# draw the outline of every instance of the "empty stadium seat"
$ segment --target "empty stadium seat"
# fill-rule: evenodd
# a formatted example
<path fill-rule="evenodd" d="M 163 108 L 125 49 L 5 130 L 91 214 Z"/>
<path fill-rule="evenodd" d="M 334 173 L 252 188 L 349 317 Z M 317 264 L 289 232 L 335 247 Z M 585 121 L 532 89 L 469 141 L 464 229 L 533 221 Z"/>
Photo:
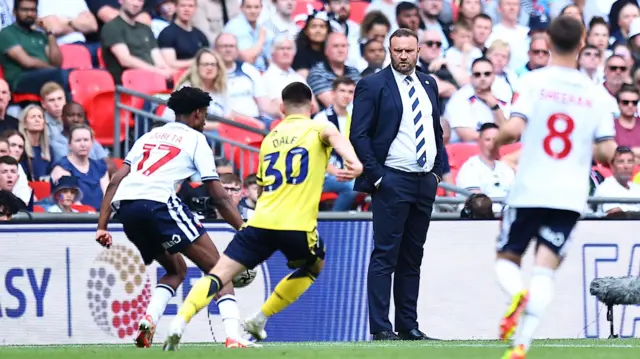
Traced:
<path fill-rule="evenodd" d="M 41 200 L 45 199 L 49 197 L 51 192 L 51 185 L 49 182 L 43 181 L 32 181 L 28 183 L 34 193 L 34 195 L 37 200 Z"/>
<path fill-rule="evenodd" d="M 115 91 L 115 83 L 110 73 L 105 70 L 97 69 L 87 69 L 83 70 L 75 70 L 70 73 L 69 78 L 69 85 L 74 102 L 75 101 L 86 107 L 85 103 L 96 93 L 108 91 Z"/>
<path fill-rule="evenodd" d="M 61 67 L 64 69 L 92 69 L 93 66 L 90 52 L 85 46 L 76 44 L 68 44 L 59 46 L 62 56 L 62 63 Z"/>
<path fill-rule="evenodd" d="M 361 23 L 364 18 L 366 14 L 366 11 L 370 3 L 370 2 L 362 0 L 358 1 L 352 1 L 350 2 L 351 6 L 350 15 L 349 19 L 359 24 Z"/>
<path fill-rule="evenodd" d="M 157 94 L 171 92 L 167 87 L 167 82 L 166 78 L 159 74 L 145 70 L 135 69 L 124 70 L 122 77 L 122 83 L 123 87 L 149 95 L 153 95 Z M 132 96 L 131 102 L 131 106 L 140 109 L 144 107 L 145 100 L 139 97 Z"/>
<path fill-rule="evenodd" d="M 44 207 L 38 205 L 34 205 L 33 208 L 33 212 L 36 213 L 46 213 L 46 209 L 45 211 Z"/>
<path fill-rule="evenodd" d="M 90 124 L 95 133 L 95 140 L 105 146 L 113 146 L 115 133 L 115 92 L 107 90 L 94 93 L 84 102 L 85 110 Z M 127 121 L 131 120 L 127 112 L 120 109 L 120 131 L 119 142 L 124 141 L 127 133 Z M 130 122 L 129 126 L 133 126 Z"/>
<path fill-rule="evenodd" d="M 457 143 L 446 145 L 447 153 L 449 157 L 449 163 L 452 169 L 453 168 L 459 169 L 462 165 L 465 162 L 471 157 L 480 153 L 479 146 L 475 143 Z"/>

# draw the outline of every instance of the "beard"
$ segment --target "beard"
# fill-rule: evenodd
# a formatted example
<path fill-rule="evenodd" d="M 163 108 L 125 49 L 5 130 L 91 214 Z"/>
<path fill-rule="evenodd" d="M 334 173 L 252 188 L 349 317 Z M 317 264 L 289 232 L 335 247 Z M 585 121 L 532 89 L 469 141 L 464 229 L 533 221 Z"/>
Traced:
<path fill-rule="evenodd" d="M 129 18 L 133 19 L 139 15 L 142 11 L 143 10 L 140 10 L 136 12 L 132 12 L 125 9 L 124 12 Z"/>
<path fill-rule="evenodd" d="M 25 28 L 32 28 L 35 23 L 35 19 L 31 18 L 26 18 L 28 19 L 16 19 L 16 22 L 20 27 Z"/>
<path fill-rule="evenodd" d="M 391 60 L 391 64 L 393 68 L 394 69 L 400 73 L 407 75 L 413 72 L 414 69 L 416 65 L 416 63 L 411 63 L 410 61 L 402 62 L 398 60 L 397 60 L 392 57 Z"/>

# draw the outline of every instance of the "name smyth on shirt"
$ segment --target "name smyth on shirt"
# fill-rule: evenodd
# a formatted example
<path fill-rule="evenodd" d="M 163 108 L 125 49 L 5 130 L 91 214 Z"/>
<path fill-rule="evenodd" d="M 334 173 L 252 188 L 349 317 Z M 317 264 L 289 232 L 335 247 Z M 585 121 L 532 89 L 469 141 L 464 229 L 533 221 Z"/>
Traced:
<path fill-rule="evenodd" d="M 580 96 L 577 96 L 573 94 L 569 94 L 556 91 L 551 91 L 542 89 L 540 93 L 541 99 L 545 99 L 550 100 L 564 104 L 574 104 L 583 107 L 592 107 L 592 102 L 590 99 L 586 99 Z"/>
<path fill-rule="evenodd" d="M 163 132 L 156 132 L 158 133 L 154 133 L 151 137 L 151 139 L 158 140 L 167 141 L 177 143 L 181 143 L 183 138 L 179 135 L 173 133 Z"/>

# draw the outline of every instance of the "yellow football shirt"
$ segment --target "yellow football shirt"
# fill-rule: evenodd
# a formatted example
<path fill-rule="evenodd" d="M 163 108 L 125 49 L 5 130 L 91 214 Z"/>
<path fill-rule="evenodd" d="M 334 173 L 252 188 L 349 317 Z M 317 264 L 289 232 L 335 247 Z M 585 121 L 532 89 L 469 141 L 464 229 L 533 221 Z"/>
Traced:
<path fill-rule="evenodd" d="M 257 183 L 263 187 L 263 191 L 256 205 L 256 210 L 248 222 L 249 226 L 266 229 L 311 231 L 315 229 L 317 225 L 318 207 L 323 189 L 324 179 L 331 150 L 330 146 L 322 141 L 320 135 L 327 123 L 314 121 L 304 116 L 293 115 L 287 117 L 270 133 L 263 140 L 259 154 L 260 161 L 257 176 Z"/>

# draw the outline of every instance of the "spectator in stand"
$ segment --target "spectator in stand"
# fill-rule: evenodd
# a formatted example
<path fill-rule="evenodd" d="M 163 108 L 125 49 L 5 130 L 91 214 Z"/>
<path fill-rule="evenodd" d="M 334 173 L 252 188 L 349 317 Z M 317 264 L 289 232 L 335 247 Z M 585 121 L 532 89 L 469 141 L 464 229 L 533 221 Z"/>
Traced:
<path fill-rule="evenodd" d="M 227 93 L 229 100 L 229 109 L 239 115 L 263 120 L 265 126 L 262 128 L 267 128 L 271 120 L 269 117 L 279 117 L 280 111 L 274 107 L 267 93 L 265 84 L 258 70 L 252 65 L 246 62 L 243 62 L 238 59 L 238 49 L 235 37 L 231 34 L 223 33 L 218 38 L 215 43 L 215 48 L 220 55 L 227 71 Z M 263 113 L 268 116 L 262 116 Z"/>
<path fill-rule="evenodd" d="M 624 85 L 617 94 L 617 101 L 620 111 L 620 115 L 615 122 L 616 137 L 615 139 L 617 144 L 631 148 L 636 157 L 636 161 L 640 164 L 640 119 L 637 114 L 638 105 L 640 98 L 640 94 L 634 86 L 630 85 Z"/>
<path fill-rule="evenodd" d="M 620 111 L 615 97 L 618 92 L 625 83 L 630 82 L 627 74 L 629 69 L 624 58 L 618 55 L 612 55 L 606 60 L 604 72 L 603 95 L 607 100 L 607 105 L 610 111 L 614 116 L 616 118 L 620 116 Z"/>
<path fill-rule="evenodd" d="M 351 66 L 356 67 L 361 71 L 362 70 L 359 66 L 362 56 L 359 48 L 361 31 L 359 24 L 349 19 L 351 12 L 351 5 L 349 0 L 324 0 L 325 4 L 325 8 L 329 13 L 333 13 L 336 19 L 336 31 L 342 32 L 347 38 L 349 50 L 347 63 Z"/>
<path fill-rule="evenodd" d="M 304 27 L 298 35 L 296 39 L 296 52 L 292 66 L 293 69 L 306 79 L 310 69 L 318 63 L 326 61 L 325 50 L 325 43 L 331 30 L 329 23 L 328 14 L 324 11 L 319 11 L 313 10 L 307 19 Z"/>
<path fill-rule="evenodd" d="M 631 72 L 635 65 L 635 62 L 630 49 L 629 44 L 624 44 L 618 43 L 613 46 L 612 51 L 612 55 L 617 55 L 623 58 L 628 69 L 624 73 L 625 81 L 630 81 L 631 77 Z"/>
<path fill-rule="evenodd" d="M 376 73 L 381 70 L 384 66 L 386 55 L 386 51 L 383 43 L 377 40 L 373 39 L 368 41 L 362 45 L 363 53 L 363 58 L 367 65 L 367 66 L 361 73 L 362 77 L 372 74 Z"/>
<path fill-rule="evenodd" d="M 626 44 L 629 37 L 630 24 L 634 18 L 640 16 L 640 10 L 637 3 L 629 1 L 620 9 L 619 16 L 617 20 L 618 28 L 611 31 L 611 36 L 615 39 L 615 43 L 619 43 Z"/>
<path fill-rule="evenodd" d="M 582 50 L 579 57 L 578 62 L 580 71 L 589 77 L 594 83 L 598 84 L 602 84 L 604 80 L 604 72 L 600 62 L 601 56 L 601 50 L 595 46 L 588 43 Z"/>
<path fill-rule="evenodd" d="M 157 0 L 157 3 L 155 7 L 155 15 L 151 21 L 150 26 L 156 38 L 160 36 L 161 32 L 173 22 L 176 14 L 176 9 L 177 5 L 175 0 Z"/>
<path fill-rule="evenodd" d="M 353 102 L 356 83 L 353 79 L 343 76 L 339 76 L 333 81 L 331 95 L 333 97 L 332 104 L 315 116 L 313 121 L 322 121 L 329 122 L 336 126 L 341 133 L 348 138 L 350 132 L 351 122 L 351 115 L 346 108 Z M 332 211 L 348 211 L 353 208 L 358 192 L 353 190 L 354 180 L 344 180 L 343 175 L 344 167 L 342 158 L 334 151 L 332 152 L 325 176 L 323 192 L 336 192 L 338 196 L 333 205 Z"/>
<path fill-rule="evenodd" d="M 0 190 L 7 191 L 12 193 L 18 180 L 19 176 L 19 162 L 12 157 L 8 155 L 4 155 L 0 157 Z M 25 206 L 27 205 L 23 203 Z"/>
<path fill-rule="evenodd" d="M 492 27 L 493 23 L 492 19 L 487 15 L 482 13 L 474 17 L 472 24 L 472 41 L 473 45 L 477 48 L 486 56 L 487 47 L 486 46 L 487 41 L 492 32 Z"/>
<path fill-rule="evenodd" d="M 390 24 L 389 31 L 392 29 L 397 29 L 398 25 L 396 21 L 396 11 L 398 2 L 395 0 L 372 0 L 370 4 L 367 8 L 367 14 L 378 12 L 384 15 L 388 20 Z M 363 20 L 360 27 L 364 26 L 365 20 Z"/>
<path fill-rule="evenodd" d="M 581 8 L 575 4 L 569 4 L 562 9 L 559 15 L 559 16 L 562 15 L 572 17 L 581 22 L 582 22 L 584 26 L 584 20 Z"/>
<path fill-rule="evenodd" d="M 473 61 L 483 56 L 481 50 L 473 46 L 472 41 L 472 32 L 470 27 L 464 22 L 459 22 L 454 25 L 453 31 L 451 32 L 452 46 L 445 50 L 444 54 L 448 67 L 455 72 L 467 74 L 470 72 Z M 460 82 L 464 84 L 468 83 L 468 80 Z"/>
<path fill-rule="evenodd" d="M 412 2 L 404 1 L 398 4 L 396 8 L 396 21 L 398 28 L 403 28 L 410 29 L 420 36 L 421 31 L 420 26 L 421 21 L 418 6 Z"/>
<path fill-rule="evenodd" d="M 451 40 L 448 26 L 439 18 L 443 10 L 444 0 L 419 0 L 420 13 L 419 11 L 420 21 L 419 28 L 422 30 L 434 30 L 440 33 L 443 43 L 443 48 L 447 50 L 450 46 Z"/>
<path fill-rule="evenodd" d="M 235 17 L 240 13 L 240 1 L 234 0 L 198 0 L 197 5 L 198 6 L 193 20 L 194 26 L 204 32 L 208 39 L 212 45 L 223 29 L 226 21 Z M 225 12 L 229 16 L 225 20 Z"/>
<path fill-rule="evenodd" d="M 244 191 L 244 196 L 240 202 L 238 206 L 253 210 L 255 210 L 256 205 L 258 200 L 258 196 L 259 186 L 257 183 L 257 174 L 250 174 L 245 178 L 243 183 Z"/>
<path fill-rule="evenodd" d="M 8 155 L 12 157 L 20 164 L 24 151 L 24 143 L 25 145 L 24 137 L 16 130 L 6 130 L 0 136 L 0 143 L 6 142 L 8 145 L 8 152 L 0 151 L 0 156 Z M 29 185 L 29 181 L 21 163 L 18 167 L 18 179 L 15 186 L 14 185 L 13 193 L 25 203 L 33 202 L 32 196 L 33 192 Z"/>
<path fill-rule="evenodd" d="M 469 28 L 473 28 L 475 18 L 482 13 L 482 5 L 480 0 L 460 0 L 458 7 L 458 17 L 457 21 L 465 23 Z"/>
<path fill-rule="evenodd" d="M 633 169 L 635 164 L 633 151 L 629 147 L 623 146 L 619 146 L 616 150 L 612 163 L 613 176 L 607 178 L 595 189 L 594 197 L 607 198 L 635 198 L 640 199 L 640 185 L 632 182 Z M 618 212 L 640 212 L 640 204 L 605 203 L 601 205 L 601 210 L 604 214 L 609 215 Z"/>
<path fill-rule="evenodd" d="M 31 181 L 48 181 L 51 170 L 52 158 L 52 152 L 49 142 L 48 129 L 44 117 L 44 111 L 40 106 L 34 105 L 29 105 L 24 110 L 20 118 L 19 125 L 19 130 L 24 137 L 25 141 L 24 148 L 24 154 L 21 164 L 27 174 L 27 178 Z"/>
<path fill-rule="evenodd" d="M 41 105 L 45 112 L 45 119 L 48 129 L 49 140 L 61 133 L 63 129 L 62 116 L 62 110 L 66 102 L 65 94 L 62 87 L 58 84 L 54 82 L 49 82 L 44 84 L 40 91 Z"/>
<path fill-rule="evenodd" d="M 271 56 L 272 60 L 267 70 L 262 76 L 263 82 L 269 85 L 269 96 L 272 102 L 274 108 L 279 108 L 282 102 L 281 95 L 282 90 L 288 85 L 294 82 L 299 82 L 306 83 L 305 79 L 293 70 L 292 65 L 296 50 L 294 40 L 287 35 L 278 35 L 273 41 L 271 47 Z"/>
<path fill-rule="evenodd" d="M 536 34 L 531 37 L 528 54 L 529 60 L 524 67 L 515 72 L 517 76 L 521 76 L 533 70 L 541 68 L 547 66 L 550 58 L 550 54 L 549 47 L 547 41 L 546 35 L 542 34 Z"/>
<path fill-rule="evenodd" d="M 53 183 L 57 183 L 60 178 L 64 176 L 73 176 L 77 178 L 79 186 L 84 196 L 82 204 L 91 206 L 96 210 L 100 208 L 104 193 L 109 182 L 109 176 L 107 172 L 107 166 L 104 160 L 95 160 L 88 158 L 93 144 L 93 131 L 88 125 L 80 125 L 72 128 L 69 135 L 69 145 L 70 153 L 55 164 L 51 174 L 51 179 Z"/>
<path fill-rule="evenodd" d="M 499 0 L 499 10 L 501 17 L 500 22 L 493 26 L 492 32 L 487 41 L 487 46 L 490 47 L 493 42 L 497 40 L 501 40 L 507 43 L 510 49 L 510 57 L 509 68 L 516 69 L 523 67 L 527 61 L 527 56 L 528 36 L 529 28 L 525 26 L 518 24 L 518 19 L 520 8 L 520 4 L 519 0 Z"/>
<path fill-rule="evenodd" d="M 16 22 L 0 31 L 0 59 L 4 72 L 4 76 L 14 93 L 21 93 L 38 94 L 43 84 L 49 81 L 54 81 L 68 88 L 68 71 L 60 69 L 62 61 L 62 56 L 57 43 L 55 28 L 51 28 L 49 23 L 42 23 L 38 24 L 44 32 L 39 31 L 35 26 L 38 18 L 37 9 L 37 0 L 16 0 L 14 11 L 16 18 Z"/>
<path fill-rule="evenodd" d="M 224 158 L 219 158 L 215 160 L 216 170 L 220 176 L 221 175 L 227 173 L 234 173 L 234 169 L 233 165 L 228 159 Z"/>
<path fill-rule="evenodd" d="M 9 105 L 11 98 L 11 94 L 8 83 L 4 79 L 0 79 L 0 133 L 1 133 L 7 130 L 18 130 L 18 120 L 14 117 L 7 114 L 7 109 Z"/>
<path fill-rule="evenodd" d="M 52 213 L 74 213 L 79 212 L 71 206 L 77 203 L 81 203 L 83 197 L 83 193 L 79 186 L 78 179 L 72 176 L 61 176 L 55 184 L 55 185 L 51 195 L 51 199 L 55 204 L 47 209 L 47 212 Z"/>
<path fill-rule="evenodd" d="M 232 19 L 225 25 L 224 32 L 234 35 L 237 41 L 239 59 L 244 62 L 254 65 L 260 71 L 265 71 L 267 67 L 270 55 L 269 53 L 271 38 L 267 36 L 270 34 L 266 29 L 258 24 L 258 18 L 262 10 L 262 4 L 261 0 L 242 0 L 241 7 L 241 14 Z"/>
<path fill-rule="evenodd" d="M 101 34 L 104 61 L 107 69 L 113 77 L 116 84 L 122 84 L 122 73 L 127 69 L 142 69 L 157 73 L 167 78 L 171 78 L 174 71 L 166 64 L 159 51 L 156 40 L 149 26 L 137 21 L 137 17 L 142 11 L 142 0 L 121 0 L 122 6 L 119 15 L 103 27 Z"/>
<path fill-rule="evenodd" d="M 345 65 L 348 53 L 348 43 L 345 35 L 338 32 L 334 32 L 329 35 L 325 48 L 326 62 L 316 64 L 310 71 L 307 81 L 322 109 L 332 105 L 335 98 L 332 92 L 332 82 L 339 76 L 344 76 L 349 78 L 356 82 L 361 78 L 360 72 L 356 68 Z"/>
<path fill-rule="evenodd" d="M 50 134 L 53 162 L 55 163 L 68 155 L 69 151 L 69 136 L 71 128 L 88 123 L 86 122 L 84 107 L 76 102 L 71 102 L 64 105 L 61 116 L 62 126 L 62 131 L 54 136 Z M 96 141 L 94 141 L 89 154 L 89 158 L 93 160 L 104 160 L 108 164 L 113 161 L 108 157 L 109 153 L 107 151 L 101 144 Z"/>
<path fill-rule="evenodd" d="M 587 37 L 587 44 L 593 45 L 599 50 L 600 54 L 600 61 L 599 63 L 600 67 L 603 67 L 606 59 L 610 56 L 611 52 L 609 49 L 610 44 L 610 34 L 608 24 L 603 18 L 599 17 L 595 17 L 590 21 L 589 26 Z"/>
<path fill-rule="evenodd" d="M 491 150 L 494 146 L 495 138 L 499 131 L 498 125 L 490 122 L 482 124 L 479 129 L 478 146 L 480 151 L 478 155 L 470 157 L 461 167 L 457 175 L 456 182 L 458 186 L 474 193 L 483 193 L 490 197 L 506 197 L 513 183 L 515 176 L 514 170 L 506 164 L 500 161 L 498 155 Z M 499 204 L 495 204 L 493 208 L 494 213 L 500 212 L 503 206 Z"/>
<path fill-rule="evenodd" d="M 510 99 L 501 99 L 493 92 L 492 87 L 495 76 L 492 63 L 486 58 L 481 58 L 474 61 L 472 68 L 471 84 L 464 86 L 453 95 L 447 105 L 444 115 L 451 129 L 450 143 L 468 142 L 476 141 L 479 137 L 478 129 L 485 123 L 494 123 L 498 126 L 506 121 L 508 114 L 507 110 Z"/>
<path fill-rule="evenodd" d="M 265 21 L 261 26 L 268 31 L 268 38 L 274 38 L 278 36 L 287 36 L 293 39 L 297 36 L 299 29 L 292 19 L 292 14 L 296 4 L 296 0 L 272 0 L 274 5 L 275 11 L 267 16 Z"/>
<path fill-rule="evenodd" d="M 192 21 L 196 7 L 196 0 L 176 0 L 177 7 L 175 20 L 162 31 L 158 38 L 158 46 L 165 63 L 173 69 L 180 70 L 188 68 L 193 62 L 193 60 L 200 49 L 209 47 L 209 43 L 207 38 L 203 32 L 193 26 Z"/>
<path fill-rule="evenodd" d="M 386 52 L 384 51 L 385 45 L 383 44 L 388 43 L 387 38 L 391 25 L 389 21 L 383 13 L 379 11 L 367 12 L 360 26 L 360 36 L 359 45 L 354 47 L 350 47 L 349 52 L 349 59 L 356 59 L 350 63 L 350 64 L 362 71 L 368 67 L 375 69 L 377 67 L 370 67 L 370 61 L 366 60 L 367 54 L 365 48 L 373 39 L 382 45 L 384 55 L 380 64 L 381 65 L 386 61 Z M 357 56 L 352 56 L 354 54 Z"/>
<path fill-rule="evenodd" d="M 85 0 L 91 13 L 97 18 L 98 22 L 99 32 L 101 32 L 103 26 L 119 16 L 122 8 L 122 0 Z M 150 27 L 152 19 L 151 13 L 152 14 L 156 5 L 157 0 L 134 0 L 139 6 L 144 8 L 133 16 L 134 20 Z M 95 40 L 99 42 L 99 35 Z"/>
<path fill-rule="evenodd" d="M 419 70 L 432 76 L 437 83 L 441 104 L 441 111 L 445 111 L 446 103 L 449 99 L 458 89 L 458 82 L 455 77 L 468 82 L 469 77 L 466 70 L 459 67 L 455 68 L 454 75 L 449 69 L 448 64 L 448 60 L 442 57 L 442 45 L 441 36 L 439 32 L 432 30 L 425 30 L 422 34 L 422 38 L 420 43 L 419 64 Z"/>
<path fill-rule="evenodd" d="M 38 0 L 38 10 L 39 22 L 56 34 L 58 45 L 73 44 L 80 44 L 85 45 L 95 55 L 100 44 L 94 43 L 87 43 L 86 34 L 95 33 L 98 29 L 98 25 L 96 17 L 90 12 L 85 1 L 81 0 Z"/>
<path fill-rule="evenodd" d="M 517 87 L 517 76 L 508 66 L 510 62 L 511 53 L 509 44 L 501 40 L 497 40 L 492 43 L 487 52 L 487 58 L 493 63 L 495 79 L 492 85 L 492 92 L 496 94 L 501 99 L 510 104 L 515 90 Z"/>

